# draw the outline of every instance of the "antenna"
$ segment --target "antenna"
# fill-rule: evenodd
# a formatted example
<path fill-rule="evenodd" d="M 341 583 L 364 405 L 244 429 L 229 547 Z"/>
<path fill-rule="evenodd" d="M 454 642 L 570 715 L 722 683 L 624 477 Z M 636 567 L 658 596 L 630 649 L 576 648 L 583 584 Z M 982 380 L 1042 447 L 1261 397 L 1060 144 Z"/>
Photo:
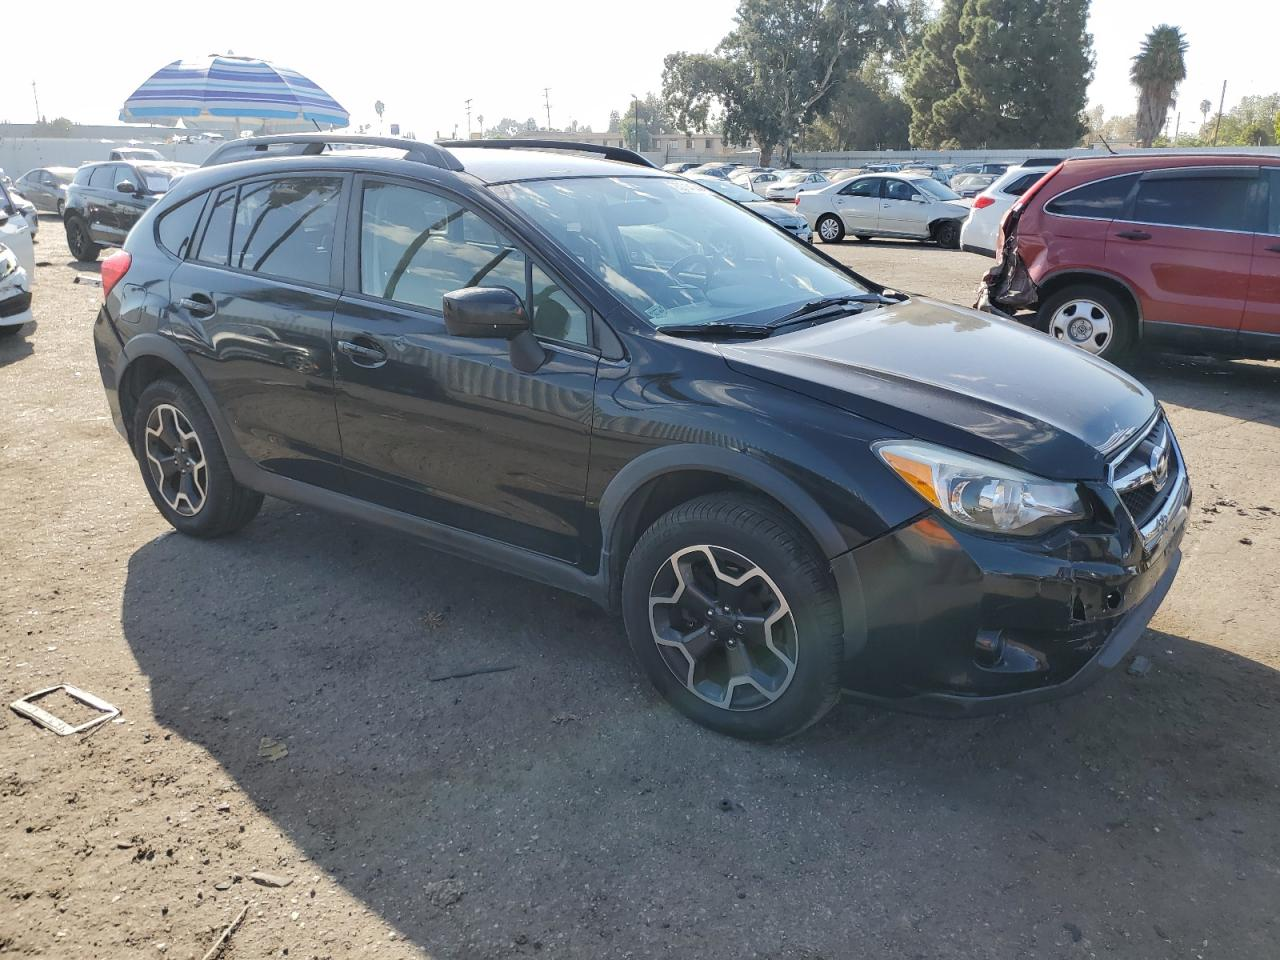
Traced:
<path fill-rule="evenodd" d="M 1100 132 L 1097 137 L 1107 149 L 1111 155 L 1116 155 L 1116 152 L 1111 146 L 1104 136 Z"/>

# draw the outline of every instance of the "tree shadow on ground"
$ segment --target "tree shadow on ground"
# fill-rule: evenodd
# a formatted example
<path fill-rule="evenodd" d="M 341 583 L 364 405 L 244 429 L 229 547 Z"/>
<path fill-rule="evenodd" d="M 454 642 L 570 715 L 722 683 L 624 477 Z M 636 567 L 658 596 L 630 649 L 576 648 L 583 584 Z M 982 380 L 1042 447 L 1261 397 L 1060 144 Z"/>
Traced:
<path fill-rule="evenodd" d="M 147 677 L 158 722 L 205 749 L 298 847 L 410 940 L 439 958 L 532 955 L 536 942 L 551 956 L 897 957 L 1077 956 L 1087 948 L 1130 957 L 1190 956 L 1209 938 L 1222 956 L 1275 956 L 1280 752 L 1276 751 L 1277 674 L 1266 666 L 1184 637 L 1149 632 L 1138 648 L 1156 663 L 1141 679 L 1120 671 L 1074 699 L 974 721 L 929 720 L 844 704 L 801 738 L 776 746 L 739 743 L 701 730 L 661 703 L 633 664 L 617 622 L 582 600 L 435 552 L 386 533 L 269 500 L 258 520 L 237 537 L 209 542 L 161 535 L 130 557 L 122 615 L 125 637 Z M 289 756 L 275 763 L 256 756 L 262 735 L 283 738 Z M 453 680 L 432 679 L 480 667 L 515 668 Z"/>

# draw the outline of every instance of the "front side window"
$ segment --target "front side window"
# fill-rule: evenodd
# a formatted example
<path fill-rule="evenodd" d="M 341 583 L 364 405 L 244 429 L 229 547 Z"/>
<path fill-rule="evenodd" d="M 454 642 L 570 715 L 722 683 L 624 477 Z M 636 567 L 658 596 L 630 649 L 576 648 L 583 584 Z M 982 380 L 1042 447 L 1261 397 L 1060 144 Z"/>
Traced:
<path fill-rule="evenodd" d="M 336 177 L 309 177 L 299 176 L 245 184 L 241 188 L 234 219 L 230 265 L 236 268 L 318 285 L 329 284 L 331 258 L 342 180 Z"/>
<path fill-rule="evenodd" d="M 117 187 L 123 183 L 128 183 L 133 185 L 135 189 L 140 188 L 139 178 L 133 169 L 125 165 L 120 165 L 114 168 L 114 174 L 112 186 Z"/>
<path fill-rule="evenodd" d="M 1045 207 L 1045 211 L 1057 215 L 1110 220 L 1122 215 L 1126 201 L 1140 174 L 1131 174 L 1098 181 L 1067 191 L 1051 200 Z"/>
<path fill-rule="evenodd" d="M 658 328 L 675 324 L 725 322 L 768 323 L 816 298 L 867 292 L 852 276 L 831 265 L 800 243 L 735 203 L 680 177 L 617 176 L 519 182 L 493 186 L 493 192 L 528 216 L 632 310 Z"/>
<path fill-rule="evenodd" d="M 887 190 L 885 195 L 887 199 L 906 201 L 910 201 L 917 193 L 913 186 L 909 182 L 898 180 L 889 180 L 887 186 Z"/>
<path fill-rule="evenodd" d="M 1256 227 L 1252 197 L 1255 177 L 1222 177 L 1188 176 L 1145 179 L 1139 182 L 1132 218 L 1134 222 L 1194 228 L 1253 232 Z"/>
<path fill-rule="evenodd" d="M 508 236 L 475 213 L 439 195 L 413 187 L 375 181 L 364 185 L 361 198 L 360 263 L 360 289 L 363 294 L 442 312 L 444 295 L 455 290 L 480 286 L 509 288 L 526 302 L 534 334 L 584 345 L 588 342 L 587 313 L 537 264 L 528 264 L 524 253 Z"/>

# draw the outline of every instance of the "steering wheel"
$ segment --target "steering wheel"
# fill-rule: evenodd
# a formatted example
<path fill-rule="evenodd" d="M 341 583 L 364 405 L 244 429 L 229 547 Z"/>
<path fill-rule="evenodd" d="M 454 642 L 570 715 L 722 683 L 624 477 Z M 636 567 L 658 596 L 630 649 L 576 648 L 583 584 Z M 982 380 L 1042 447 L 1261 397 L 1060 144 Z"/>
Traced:
<path fill-rule="evenodd" d="M 710 287 L 712 278 L 718 273 L 720 264 L 732 266 L 732 262 L 722 255 L 713 256 L 706 254 L 695 253 L 687 255 L 679 259 L 664 271 L 672 280 L 681 285 L 685 285 L 687 281 L 683 276 L 692 273 L 694 268 L 700 265 L 704 274 L 702 285 L 704 291 Z"/>

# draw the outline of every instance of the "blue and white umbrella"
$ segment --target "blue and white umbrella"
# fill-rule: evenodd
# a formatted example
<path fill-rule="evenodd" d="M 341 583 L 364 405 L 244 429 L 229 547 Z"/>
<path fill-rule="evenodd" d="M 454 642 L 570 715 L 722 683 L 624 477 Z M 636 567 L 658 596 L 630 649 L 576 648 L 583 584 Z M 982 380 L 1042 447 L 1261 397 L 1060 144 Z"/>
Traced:
<path fill-rule="evenodd" d="M 226 126 L 248 119 L 259 120 L 276 131 L 315 127 L 320 124 L 346 127 L 350 114 L 317 84 L 297 72 L 262 60 L 244 57 L 212 55 L 203 59 L 175 61 L 155 73 L 127 99 L 119 117 L 124 122 L 159 123 L 181 119 L 186 126 Z"/>

